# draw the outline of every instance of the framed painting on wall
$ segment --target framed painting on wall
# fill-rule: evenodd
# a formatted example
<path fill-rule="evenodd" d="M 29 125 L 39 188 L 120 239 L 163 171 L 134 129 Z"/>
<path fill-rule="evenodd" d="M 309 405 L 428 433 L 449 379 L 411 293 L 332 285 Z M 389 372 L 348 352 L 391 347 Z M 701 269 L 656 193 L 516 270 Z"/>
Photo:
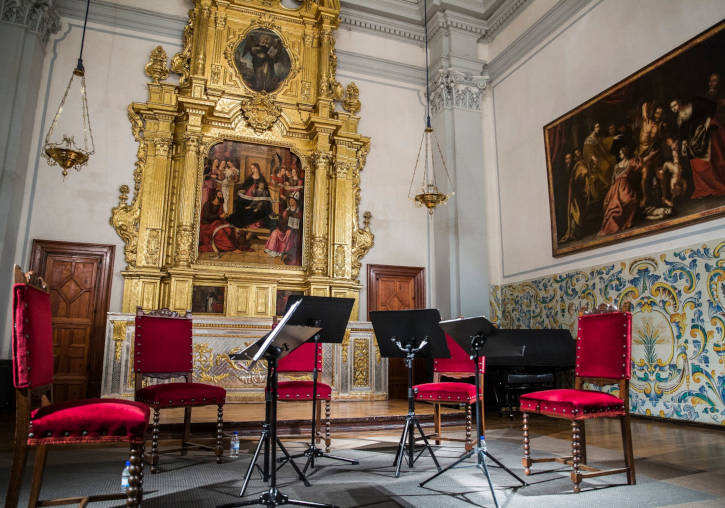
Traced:
<path fill-rule="evenodd" d="M 304 291 L 296 290 L 277 290 L 276 297 L 276 316 L 284 316 L 287 304 L 288 298 L 293 295 L 304 295 Z"/>
<path fill-rule="evenodd" d="M 217 314 L 224 314 L 225 302 L 225 296 L 226 288 L 222 286 L 210 286 L 194 285 L 192 292 L 192 313 Z"/>
<path fill-rule="evenodd" d="M 200 204 L 201 208 L 198 241 L 198 259 L 220 261 L 238 264 L 302 266 L 304 219 L 304 190 L 305 174 L 299 157 L 288 148 L 227 140 L 211 146 L 205 159 Z"/>
<path fill-rule="evenodd" d="M 725 56 L 725 22 L 721 22 L 557 119 L 544 126 L 552 234 L 552 252 L 555 257 L 725 215 Z"/>

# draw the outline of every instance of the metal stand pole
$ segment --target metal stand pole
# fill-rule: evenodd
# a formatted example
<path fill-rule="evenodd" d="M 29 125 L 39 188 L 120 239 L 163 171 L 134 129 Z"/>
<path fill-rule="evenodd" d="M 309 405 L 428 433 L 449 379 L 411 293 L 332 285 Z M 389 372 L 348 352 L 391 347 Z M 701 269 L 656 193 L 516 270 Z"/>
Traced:
<path fill-rule="evenodd" d="M 486 462 L 486 457 L 490 458 L 494 462 L 522 484 L 520 485 L 526 487 L 527 483 L 487 451 L 481 418 L 482 401 L 481 396 L 481 373 L 479 367 L 480 351 L 483 347 L 485 343 L 485 338 L 480 334 L 471 337 L 476 373 L 475 377 L 476 395 L 476 415 L 477 441 L 476 445 L 473 449 L 466 452 L 454 462 L 419 484 L 422 487 L 429 482 L 457 466 L 461 463 L 475 454 L 477 458 L 477 462 L 474 466 L 479 468 L 484 473 L 488 483 L 496 508 L 500 507 L 499 506 Z"/>

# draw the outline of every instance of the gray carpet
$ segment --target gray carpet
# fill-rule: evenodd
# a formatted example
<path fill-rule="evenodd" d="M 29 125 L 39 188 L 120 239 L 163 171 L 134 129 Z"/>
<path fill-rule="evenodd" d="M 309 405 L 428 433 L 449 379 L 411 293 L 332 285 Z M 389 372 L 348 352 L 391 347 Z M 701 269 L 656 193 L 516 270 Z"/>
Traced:
<path fill-rule="evenodd" d="M 393 460 L 395 452 L 395 443 L 363 439 L 355 441 L 356 449 L 337 449 L 336 454 L 360 460 L 360 465 L 349 465 L 321 459 L 318 468 L 309 477 L 312 487 L 306 487 L 298 481 L 291 467 L 286 465 L 278 472 L 278 487 L 292 499 L 338 504 L 342 507 L 449 507 L 494 506 L 484 475 L 473 467 L 452 470 L 422 488 L 417 485 L 436 471 L 429 454 L 425 453 L 410 471 L 404 464 L 400 479 L 394 478 Z M 507 507 L 541 506 L 574 507 L 648 506 L 653 507 L 692 503 L 717 505 L 717 497 L 649 478 L 639 473 L 636 486 L 625 486 L 625 475 L 616 475 L 584 481 L 582 493 L 573 494 L 568 473 L 557 464 L 537 464 L 539 473 L 525 478 L 531 485 L 516 489 L 517 482 L 504 471 L 492 466 L 490 470 L 499 503 Z M 238 460 L 226 459 L 220 466 L 200 451 L 185 457 L 166 455 L 161 457 L 162 474 L 151 475 L 146 470 L 144 507 L 210 507 L 237 501 L 243 475 L 252 456 L 243 453 Z M 93 492 L 106 493 L 119 490 L 121 471 L 127 454 L 123 448 L 102 449 L 50 450 L 41 498 L 61 497 Z M 489 434 L 489 451 L 522 477 L 520 444 L 502 437 L 496 440 L 495 431 Z M 459 446 L 434 447 L 443 467 L 454 461 L 462 451 Z M 255 499 L 267 488 L 255 471 L 245 499 Z M 29 460 L 21 506 L 26 505 L 31 471 Z M 9 462 L 0 471 L 0 485 L 6 489 Z M 301 450 L 302 444 L 290 443 L 290 449 Z M 119 506 L 117 503 L 98 503 L 93 506 Z M 619 465 L 603 461 L 596 465 Z M 562 440 L 562 452 L 568 447 Z"/>

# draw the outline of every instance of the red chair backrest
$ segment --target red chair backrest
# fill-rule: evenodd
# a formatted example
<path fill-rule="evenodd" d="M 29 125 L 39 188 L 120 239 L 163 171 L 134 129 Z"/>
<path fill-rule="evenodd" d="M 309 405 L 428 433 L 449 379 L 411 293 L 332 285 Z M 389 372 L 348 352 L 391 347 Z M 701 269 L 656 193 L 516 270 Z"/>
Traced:
<path fill-rule="evenodd" d="M 308 342 L 300 346 L 289 354 L 278 361 L 278 372 L 313 372 L 315 359 L 315 344 Z M 322 343 L 317 343 L 317 367 L 318 371 L 322 371 Z"/>
<path fill-rule="evenodd" d="M 53 375 L 52 317 L 49 293 L 43 291 L 27 284 L 14 284 L 13 289 L 13 331 L 12 335 L 13 379 L 14 386 L 19 389 L 40 387 L 52 384 Z"/>
<path fill-rule="evenodd" d="M 193 371 L 193 354 L 192 323 L 191 314 L 184 316 L 174 317 L 147 315 L 136 315 L 134 347 L 134 373 L 187 373 Z"/>
<path fill-rule="evenodd" d="M 628 312 L 608 312 L 596 314 L 586 314 L 579 317 L 576 350 L 576 365 L 575 372 L 577 377 L 586 377 L 614 379 L 630 379 L 631 337 L 632 314 Z"/>
<path fill-rule="evenodd" d="M 474 362 L 461 346 L 446 333 L 446 341 L 450 354 L 450 358 L 434 359 L 434 372 L 439 373 L 461 373 L 470 372 L 472 375 L 475 374 L 475 366 Z M 485 372 L 485 357 L 479 357 L 479 366 L 481 374 Z"/>

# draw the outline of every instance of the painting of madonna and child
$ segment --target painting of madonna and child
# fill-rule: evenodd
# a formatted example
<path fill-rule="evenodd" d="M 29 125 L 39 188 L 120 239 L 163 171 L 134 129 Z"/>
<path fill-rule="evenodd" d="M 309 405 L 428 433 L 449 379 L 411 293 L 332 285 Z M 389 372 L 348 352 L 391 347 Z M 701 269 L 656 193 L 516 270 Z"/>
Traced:
<path fill-rule="evenodd" d="M 304 174 L 299 158 L 287 148 L 234 141 L 224 141 L 211 147 L 205 160 L 201 201 L 199 236 L 199 260 L 219 260 L 233 263 L 300 266 L 302 262 L 302 253 Z"/>
<path fill-rule="evenodd" d="M 678 48 L 544 127 L 551 213 L 553 255 L 557 256 L 715 217 L 725 215 L 725 29 L 725 21 Z"/>

